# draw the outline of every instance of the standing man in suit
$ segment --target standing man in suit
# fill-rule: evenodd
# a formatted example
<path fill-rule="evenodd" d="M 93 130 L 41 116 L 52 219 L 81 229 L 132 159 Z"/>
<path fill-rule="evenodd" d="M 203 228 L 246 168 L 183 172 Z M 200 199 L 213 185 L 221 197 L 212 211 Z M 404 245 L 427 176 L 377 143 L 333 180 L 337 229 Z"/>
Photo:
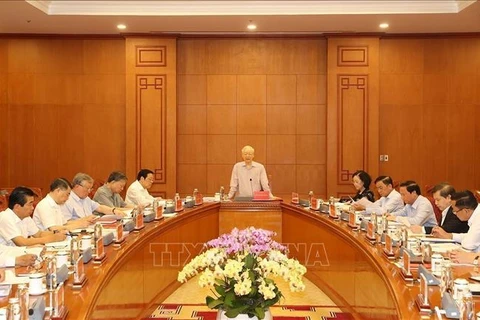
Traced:
<path fill-rule="evenodd" d="M 238 191 L 238 196 L 245 197 L 253 197 L 253 193 L 256 191 L 269 191 L 271 199 L 273 196 L 271 193 L 265 167 L 260 163 L 253 161 L 254 155 L 254 148 L 248 145 L 242 148 L 242 157 L 244 161 L 236 163 L 233 167 L 230 184 L 230 190 L 228 195 L 229 199 L 233 199 Z"/>
<path fill-rule="evenodd" d="M 439 226 L 433 227 L 412 226 L 411 228 L 414 233 L 422 233 L 431 234 L 435 237 L 440 238 L 447 238 L 447 233 L 467 233 L 469 229 L 468 222 L 466 221 L 462 221 L 453 213 L 451 196 L 456 192 L 453 186 L 447 183 L 441 183 L 434 186 L 432 190 L 433 197 L 435 201 L 435 205 L 442 211 L 442 218 Z"/>

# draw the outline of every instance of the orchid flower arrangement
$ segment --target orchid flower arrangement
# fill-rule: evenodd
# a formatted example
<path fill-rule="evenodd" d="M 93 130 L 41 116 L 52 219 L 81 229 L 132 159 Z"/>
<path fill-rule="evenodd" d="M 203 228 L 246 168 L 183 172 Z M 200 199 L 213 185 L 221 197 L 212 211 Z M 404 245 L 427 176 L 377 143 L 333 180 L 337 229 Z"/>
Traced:
<path fill-rule="evenodd" d="M 178 274 L 178 281 L 184 283 L 189 279 L 199 274 L 199 286 L 212 288 L 213 296 L 206 296 L 206 303 L 209 308 L 223 310 L 228 318 L 233 318 L 241 314 L 246 314 L 250 317 L 255 316 L 259 319 L 263 319 L 268 308 L 278 302 L 282 295 L 275 283 L 271 278 L 276 277 L 281 277 L 288 282 L 291 292 L 303 291 L 305 286 L 302 280 L 307 269 L 296 260 L 287 258 L 287 248 L 271 239 L 276 234 L 271 231 L 250 227 L 243 230 L 233 229 L 230 234 L 225 234 L 216 239 L 209 241 L 204 246 L 206 250 L 191 260 Z"/>

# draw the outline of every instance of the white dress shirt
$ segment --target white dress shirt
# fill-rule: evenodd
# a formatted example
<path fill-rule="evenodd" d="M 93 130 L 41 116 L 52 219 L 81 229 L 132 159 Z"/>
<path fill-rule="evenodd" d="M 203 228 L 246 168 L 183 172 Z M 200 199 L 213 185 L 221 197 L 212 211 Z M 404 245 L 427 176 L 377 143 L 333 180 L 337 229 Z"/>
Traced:
<path fill-rule="evenodd" d="M 390 194 L 386 197 L 382 197 L 378 200 L 376 201 L 372 204 L 366 207 L 367 211 L 367 212 L 372 209 L 378 208 L 379 207 L 384 210 L 384 211 L 394 215 L 400 211 L 404 208 L 404 203 L 399 192 L 394 189 L 389 193 Z"/>
<path fill-rule="evenodd" d="M 71 220 L 75 220 L 92 215 L 93 211 L 95 211 L 100 205 L 100 204 L 92 200 L 88 197 L 82 199 L 73 191 L 69 194 L 69 198 L 64 205 L 61 206 L 63 216 L 65 221 Z"/>
<path fill-rule="evenodd" d="M 262 164 L 252 161 L 251 165 L 249 168 L 244 161 L 235 164 L 232 170 L 230 185 L 230 189 L 228 197 L 233 198 L 238 190 L 238 196 L 247 197 L 253 197 L 253 192 L 262 190 L 270 192 L 270 196 L 272 196 L 269 185 L 268 179 L 265 168 Z"/>
<path fill-rule="evenodd" d="M 408 204 L 401 210 L 393 214 L 398 217 L 396 217 L 396 221 L 401 222 L 409 226 L 412 225 L 417 225 L 430 227 L 438 225 L 437 223 L 432 204 L 425 196 L 419 195 L 413 204 Z"/>
<path fill-rule="evenodd" d="M 38 228 L 43 231 L 51 227 L 56 226 L 63 226 L 68 221 L 64 218 L 62 210 L 61 205 L 58 205 L 50 195 L 51 194 L 47 194 L 47 196 L 40 201 L 37 205 L 34 211 L 33 219 Z"/>
<path fill-rule="evenodd" d="M 129 187 L 126 194 L 126 198 L 125 201 L 130 204 L 139 205 L 145 205 L 152 204 L 155 198 L 149 194 L 148 190 L 144 188 L 138 180 L 135 180 Z"/>
<path fill-rule="evenodd" d="M 469 229 L 468 233 L 452 233 L 452 239 L 460 243 L 464 249 L 476 252 L 480 252 L 480 205 L 477 205 L 476 209 L 473 212 L 471 216 L 468 221 Z"/>
<path fill-rule="evenodd" d="M 25 252 L 26 248 L 24 247 L 19 247 L 7 246 L 3 244 L 0 244 L 0 268 L 9 267 L 14 267 L 15 265 L 15 261 L 16 257 L 21 256 L 26 254 Z"/>
<path fill-rule="evenodd" d="M 4 211 L 0 213 L 0 244 L 11 246 L 16 246 L 12 239 L 21 236 L 27 238 L 39 232 L 40 231 L 31 218 L 29 217 L 21 219 L 9 208 Z"/>

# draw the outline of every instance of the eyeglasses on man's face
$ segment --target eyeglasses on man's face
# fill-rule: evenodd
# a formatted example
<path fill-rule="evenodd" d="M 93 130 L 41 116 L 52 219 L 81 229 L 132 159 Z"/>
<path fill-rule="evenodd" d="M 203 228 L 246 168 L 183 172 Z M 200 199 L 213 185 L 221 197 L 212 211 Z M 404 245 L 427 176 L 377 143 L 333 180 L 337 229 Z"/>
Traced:
<path fill-rule="evenodd" d="M 93 187 L 92 185 L 92 187 L 88 187 L 84 185 L 80 184 L 81 188 L 82 187 L 89 192 L 92 191 Z"/>

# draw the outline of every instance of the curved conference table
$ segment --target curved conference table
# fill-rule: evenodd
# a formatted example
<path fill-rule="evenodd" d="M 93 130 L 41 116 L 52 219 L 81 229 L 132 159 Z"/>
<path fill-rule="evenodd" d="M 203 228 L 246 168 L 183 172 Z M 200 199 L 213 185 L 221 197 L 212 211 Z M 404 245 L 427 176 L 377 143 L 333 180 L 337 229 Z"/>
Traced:
<path fill-rule="evenodd" d="M 350 313 L 357 319 L 418 319 L 420 315 L 413 301 L 418 291 L 418 285 L 407 285 L 402 278 L 398 268 L 382 256 L 382 247 L 369 244 L 364 238 L 364 233 L 353 231 L 343 222 L 333 220 L 324 215 L 289 204 L 276 201 L 256 203 L 208 203 L 195 208 L 185 210 L 174 217 L 146 224 L 144 229 L 129 234 L 124 244 L 118 248 L 112 245 L 106 247 L 107 259 L 100 265 L 95 265 L 91 262 L 84 266 L 88 281 L 81 290 L 75 291 L 71 289 L 71 278 L 66 282 L 65 301 L 69 312 L 68 319 L 138 319 L 149 316 L 155 307 L 181 285 L 176 281 L 178 270 L 201 250 L 203 243 L 236 226 L 240 228 L 251 225 L 279 232 L 277 239 L 290 247 L 290 256 L 295 257 L 308 267 L 306 277 L 321 289 L 342 309 Z M 439 296 L 434 288 L 432 299 L 438 302 Z"/>

